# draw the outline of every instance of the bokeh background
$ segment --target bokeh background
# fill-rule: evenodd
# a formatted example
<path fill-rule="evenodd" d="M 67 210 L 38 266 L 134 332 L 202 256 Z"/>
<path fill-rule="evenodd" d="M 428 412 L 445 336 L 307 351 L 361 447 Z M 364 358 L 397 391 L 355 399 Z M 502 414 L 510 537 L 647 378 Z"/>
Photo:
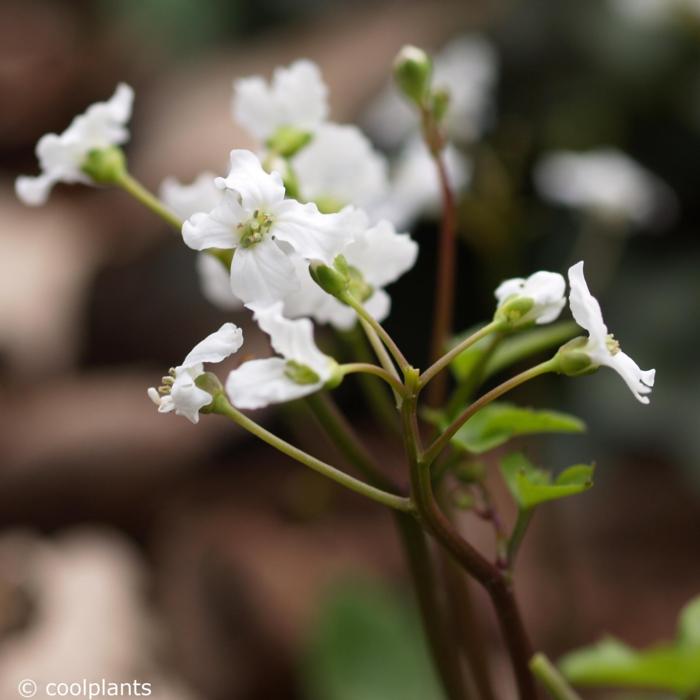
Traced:
<path fill-rule="evenodd" d="M 610 272 L 594 284 L 612 329 L 641 366 L 658 368 L 651 407 L 641 407 L 609 371 L 581 380 L 539 380 L 518 395 L 524 403 L 547 403 L 580 415 L 590 426 L 586 436 L 534 441 L 532 449 L 550 466 L 597 460 L 597 486 L 584 496 L 545 507 L 535 520 L 520 562 L 516 587 L 535 646 L 554 656 L 610 633 L 640 647 L 673 635 L 678 611 L 700 588 L 700 371 L 698 361 L 700 305 L 700 17 L 691 3 L 664 17 L 622 9 L 631 3 L 527 0 L 520 2 L 280 0 L 112 0 L 61 2 L 2 0 L 0 18 L 0 698 L 14 698 L 17 677 L 149 679 L 161 700 L 439 698 L 425 656 L 408 580 L 389 515 L 319 479 L 215 417 L 197 425 L 155 412 L 144 392 L 195 343 L 229 317 L 202 299 L 190 251 L 160 222 L 120 192 L 60 186 L 43 209 L 26 209 L 14 198 L 13 179 L 36 169 L 33 145 L 44 132 L 62 130 L 87 104 L 108 97 L 119 80 L 131 83 L 137 91 L 129 155 L 131 170 L 153 190 L 167 174 L 189 180 L 202 170 L 222 170 L 230 148 L 252 144 L 230 118 L 231 81 L 305 56 L 318 62 L 328 83 L 334 120 L 367 124 L 370 105 L 387 83 L 392 57 L 405 42 L 437 50 L 459 35 L 482 35 L 496 49 L 499 67 L 492 116 L 482 138 L 469 148 L 474 172 L 460 204 L 459 330 L 490 316 L 493 288 L 502 278 L 541 269 L 565 270 L 583 244 L 588 268 Z M 584 227 L 579 214 L 541 201 L 533 187 L 532 166 L 547 150 L 619 147 L 667 182 L 677 196 L 677 215 L 624 235 Z M 417 266 L 391 289 L 395 308 L 386 325 L 416 364 L 425 361 L 436 222 L 426 215 L 410 227 L 422 248 Z M 280 408 L 260 418 L 327 459 L 340 460 L 305 414 Z M 377 430 L 350 381 L 339 396 L 350 417 L 383 461 L 400 471 L 395 445 Z M 491 673 L 508 698 L 507 666 L 488 606 L 476 590 L 473 603 L 492 659 Z M 481 547 L 491 547 L 489 531 L 467 517 L 463 524 Z"/>

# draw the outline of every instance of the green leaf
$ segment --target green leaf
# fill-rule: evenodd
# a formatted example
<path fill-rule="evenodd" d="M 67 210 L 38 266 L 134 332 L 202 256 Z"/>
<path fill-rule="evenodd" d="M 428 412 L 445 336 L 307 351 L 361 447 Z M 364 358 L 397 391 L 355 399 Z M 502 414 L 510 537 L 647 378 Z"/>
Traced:
<path fill-rule="evenodd" d="M 561 412 L 533 410 L 501 402 L 494 402 L 484 408 L 471 418 L 460 428 L 452 439 L 452 443 L 471 453 L 481 454 L 501 445 L 516 436 L 543 433 L 579 433 L 585 431 L 585 424 L 576 417 Z M 443 429 L 447 427 L 447 420 L 443 417 L 438 426 Z"/>
<path fill-rule="evenodd" d="M 576 651 L 565 656 L 560 662 L 560 669 L 569 681 L 577 685 L 658 690 L 664 690 L 685 695 L 695 692 L 700 688 L 700 645 L 688 646 L 677 644 L 661 644 L 644 651 L 638 652 L 616 640 L 608 638 L 593 646 Z"/>
<path fill-rule="evenodd" d="M 696 646 L 700 647 L 700 595 L 689 602 L 681 612 L 679 620 L 679 630 L 678 635 L 679 643 L 687 645 Z"/>
<path fill-rule="evenodd" d="M 304 696 L 310 700 L 444 700 L 429 659 L 419 618 L 414 608 L 380 584 L 352 580 L 336 587 L 321 605 L 318 620 L 312 632 L 303 669 Z"/>
<path fill-rule="evenodd" d="M 484 379 L 520 361 L 537 353 L 560 346 L 581 332 L 579 327 L 571 321 L 563 321 L 542 327 L 537 327 L 516 333 L 501 342 L 487 361 L 484 371 Z M 458 355 L 450 364 L 456 380 L 460 382 L 468 378 L 482 360 L 490 345 L 490 338 L 486 337 Z M 474 327 L 454 338 L 453 345 L 471 335 L 479 327 Z"/>
<path fill-rule="evenodd" d="M 556 500 L 581 493 L 589 489 L 593 483 L 594 467 L 589 465 L 576 465 L 568 468 L 562 472 L 553 481 L 551 473 L 536 467 L 521 453 L 512 453 L 501 461 L 501 470 L 509 490 L 518 504 L 521 510 L 530 510 L 540 504 L 549 501 Z"/>

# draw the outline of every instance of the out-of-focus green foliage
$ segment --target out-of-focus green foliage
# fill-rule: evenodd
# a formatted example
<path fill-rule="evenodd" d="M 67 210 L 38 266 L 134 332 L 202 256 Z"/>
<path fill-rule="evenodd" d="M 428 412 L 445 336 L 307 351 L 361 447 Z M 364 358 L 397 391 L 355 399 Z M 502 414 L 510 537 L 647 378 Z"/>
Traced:
<path fill-rule="evenodd" d="M 423 639 L 423 635 L 417 612 L 408 604 L 382 585 L 375 583 L 352 581 L 334 588 L 321 605 L 317 622 L 312 632 L 303 667 L 303 682 L 308 700 L 442 700 L 443 696 L 434 675 Z"/>
<path fill-rule="evenodd" d="M 595 645 L 570 653 L 561 660 L 560 668 L 569 681 L 577 685 L 662 690 L 678 693 L 685 697 L 700 692 L 700 596 L 689 603 L 681 613 L 677 636 L 674 641 L 659 644 L 645 650 L 638 651 L 612 638 L 605 639 Z"/>

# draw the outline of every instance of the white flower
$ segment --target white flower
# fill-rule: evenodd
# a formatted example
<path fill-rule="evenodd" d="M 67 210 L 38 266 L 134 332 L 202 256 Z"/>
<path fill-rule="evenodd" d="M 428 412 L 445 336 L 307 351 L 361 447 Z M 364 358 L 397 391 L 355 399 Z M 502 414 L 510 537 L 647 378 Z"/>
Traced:
<path fill-rule="evenodd" d="M 600 149 L 585 153 L 555 152 L 544 157 L 535 168 L 535 183 L 541 195 L 552 202 L 586 210 L 596 215 L 615 221 L 628 221 L 640 226 L 648 225 L 656 219 L 667 219 L 672 216 L 676 207 L 675 195 L 665 183 L 622 152 L 612 149 Z"/>
<path fill-rule="evenodd" d="M 445 89 L 450 93 L 450 99 L 445 119 L 448 139 L 462 143 L 469 143 L 478 139 L 491 118 L 494 110 L 493 93 L 498 74 L 498 57 L 493 47 L 480 36 L 464 36 L 454 40 L 435 56 L 432 83 L 433 87 Z M 365 121 L 370 132 L 381 144 L 394 149 L 420 127 L 418 117 L 415 110 L 393 84 L 388 86 L 376 101 L 370 107 Z"/>
<path fill-rule="evenodd" d="M 424 214 L 435 216 L 440 212 L 442 200 L 440 186 L 435 164 L 429 150 L 420 137 L 416 136 L 407 143 L 400 154 L 392 170 L 389 193 L 380 204 L 369 209 L 373 220 L 388 219 L 398 228 L 407 228 L 418 218 Z M 454 146 L 448 145 L 443 152 L 448 177 L 453 190 L 458 191 L 467 186 L 471 176 L 471 163 Z"/>
<path fill-rule="evenodd" d="M 307 60 L 299 60 L 288 66 L 275 69 L 270 85 L 260 76 L 248 77 L 235 81 L 232 108 L 234 119 L 258 139 L 262 142 L 273 135 L 279 127 L 292 127 L 307 131 L 314 131 L 326 118 L 328 113 L 327 88 L 322 79 L 320 71 L 316 64 Z"/>
<path fill-rule="evenodd" d="M 518 319 L 518 323 L 534 322 L 538 324 L 545 324 L 554 321 L 560 314 L 566 302 L 565 296 L 566 284 L 563 276 L 558 273 L 539 271 L 526 278 L 515 278 L 507 280 L 501 283 L 495 292 L 499 307 L 507 302 L 518 299 L 532 299 L 533 305 L 522 318 Z"/>
<path fill-rule="evenodd" d="M 336 365 L 334 360 L 320 351 L 313 340 L 313 323 L 308 319 L 289 320 L 282 315 L 282 302 L 266 306 L 249 305 L 261 329 L 270 336 L 272 348 L 282 356 L 248 361 L 230 373 L 226 383 L 226 392 L 233 405 L 242 409 L 258 409 L 274 403 L 290 401 L 310 394 L 320 389 L 333 375 Z"/>
<path fill-rule="evenodd" d="M 215 175 L 204 171 L 188 186 L 171 177 L 165 179 L 160 188 L 160 198 L 170 209 L 182 219 L 186 219 L 200 212 L 211 212 L 221 201 L 225 193 L 215 185 Z M 232 293 L 229 272 L 221 261 L 207 253 L 201 253 L 197 256 L 196 267 L 204 297 L 214 306 L 227 311 L 240 310 L 243 306 L 242 302 Z"/>
<path fill-rule="evenodd" d="M 133 97 L 133 89 L 129 86 L 120 82 L 109 101 L 92 104 L 82 115 L 77 116 L 62 134 L 46 134 L 37 142 L 36 153 L 42 172 L 37 177 L 21 176 L 16 179 L 16 194 L 26 204 L 36 206 L 45 203 L 52 188 L 57 182 L 90 184 L 93 180 L 81 170 L 90 151 L 123 144 L 129 139 L 129 132 L 125 125 L 131 116 Z"/>
<path fill-rule="evenodd" d="M 158 407 L 159 412 L 164 413 L 173 411 L 178 415 L 182 415 L 195 424 L 199 422 L 199 411 L 212 402 L 212 395 L 196 385 L 196 379 L 204 373 L 203 363 L 218 363 L 239 350 L 243 342 L 242 330 L 231 323 L 224 323 L 219 330 L 209 335 L 192 349 L 180 366 L 171 369 L 169 376 L 163 378 L 163 385 L 157 389 L 152 387 L 148 389 L 148 396 Z"/>
<path fill-rule="evenodd" d="M 610 367 L 621 376 L 637 399 L 647 405 L 650 399 L 645 395 L 651 393 L 655 378 L 655 370 L 642 371 L 634 360 L 620 350 L 619 344 L 608 331 L 603 319 L 599 302 L 591 295 L 584 277 L 583 268 L 584 264 L 582 260 L 569 269 L 570 294 L 569 301 L 571 310 L 575 320 L 581 327 L 588 331 L 589 337 L 585 346 L 578 350 L 588 355 L 594 365 Z"/>
<path fill-rule="evenodd" d="M 211 248 L 234 249 L 234 254 L 231 268 L 231 287 L 234 294 L 246 303 L 264 302 L 269 303 L 280 300 L 297 288 L 299 283 L 294 273 L 293 256 L 331 262 L 352 235 L 348 222 L 350 212 L 346 211 L 335 214 L 321 214 L 314 203 L 303 204 L 291 199 L 285 199 L 285 189 L 279 174 L 265 172 L 256 156 L 247 150 L 233 150 L 231 154 L 231 167 L 227 178 L 217 178 L 215 182 L 224 192 L 222 199 L 210 213 L 196 213 L 186 221 L 183 227 L 183 238 L 188 246 L 199 251 Z"/>
<path fill-rule="evenodd" d="M 292 170 L 298 181 L 300 195 L 303 200 L 316 202 L 323 209 L 339 210 L 346 205 L 367 206 L 377 202 L 385 195 L 387 188 L 387 166 L 385 158 L 374 149 L 368 139 L 355 126 L 326 123 L 319 127 L 309 144 L 291 159 Z"/>
<path fill-rule="evenodd" d="M 354 239 L 343 249 L 342 253 L 349 265 L 361 274 L 363 281 L 371 286 L 371 294 L 363 303 L 368 312 L 379 321 L 383 321 L 390 312 L 391 300 L 383 288 L 395 281 L 414 266 L 418 252 L 418 244 L 407 234 L 398 234 L 389 221 L 381 221 L 372 227 L 363 226 Z M 320 323 L 329 323 L 339 330 L 347 330 L 353 327 L 356 321 L 356 314 L 353 310 L 325 292 L 312 280 L 306 269 L 299 269 L 301 288 L 286 298 L 284 307 L 286 315 L 292 317 L 309 316 Z"/>

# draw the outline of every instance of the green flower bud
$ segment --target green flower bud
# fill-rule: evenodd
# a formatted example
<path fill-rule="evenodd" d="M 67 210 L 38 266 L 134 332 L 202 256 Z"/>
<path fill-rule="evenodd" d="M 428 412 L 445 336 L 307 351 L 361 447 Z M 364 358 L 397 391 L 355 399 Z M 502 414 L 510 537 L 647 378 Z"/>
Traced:
<path fill-rule="evenodd" d="M 321 261 L 312 261 L 309 267 L 309 271 L 312 278 L 322 289 L 332 296 L 342 301 L 344 296 L 348 293 L 349 287 L 349 282 L 347 277 L 336 269 L 327 265 Z"/>
<path fill-rule="evenodd" d="M 589 354 L 583 350 L 589 339 L 582 336 L 573 339 L 561 347 L 553 358 L 556 366 L 555 371 L 568 376 L 578 376 L 591 373 L 598 369 L 598 365 L 594 364 Z"/>
<path fill-rule="evenodd" d="M 439 123 L 443 120 L 449 107 L 450 101 L 450 94 L 448 90 L 443 88 L 440 88 L 432 92 L 431 99 L 431 111 L 436 122 Z"/>
<path fill-rule="evenodd" d="M 266 142 L 268 148 L 284 158 L 290 158 L 309 143 L 312 138 L 312 133 L 298 129 L 292 126 L 280 126 Z"/>
<path fill-rule="evenodd" d="M 394 76 L 396 83 L 403 94 L 411 101 L 420 106 L 424 105 L 429 93 L 430 82 L 432 71 L 432 61 L 425 51 L 414 46 L 407 45 L 400 50 L 394 61 Z"/>
<path fill-rule="evenodd" d="M 101 184 L 116 184 L 126 172 L 126 159 L 124 153 L 121 148 L 115 146 L 111 146 L 104 149 L 94 149 L 89 151 L 82 165 L 82 171 L 87 175 L 95 182 Z"/>

